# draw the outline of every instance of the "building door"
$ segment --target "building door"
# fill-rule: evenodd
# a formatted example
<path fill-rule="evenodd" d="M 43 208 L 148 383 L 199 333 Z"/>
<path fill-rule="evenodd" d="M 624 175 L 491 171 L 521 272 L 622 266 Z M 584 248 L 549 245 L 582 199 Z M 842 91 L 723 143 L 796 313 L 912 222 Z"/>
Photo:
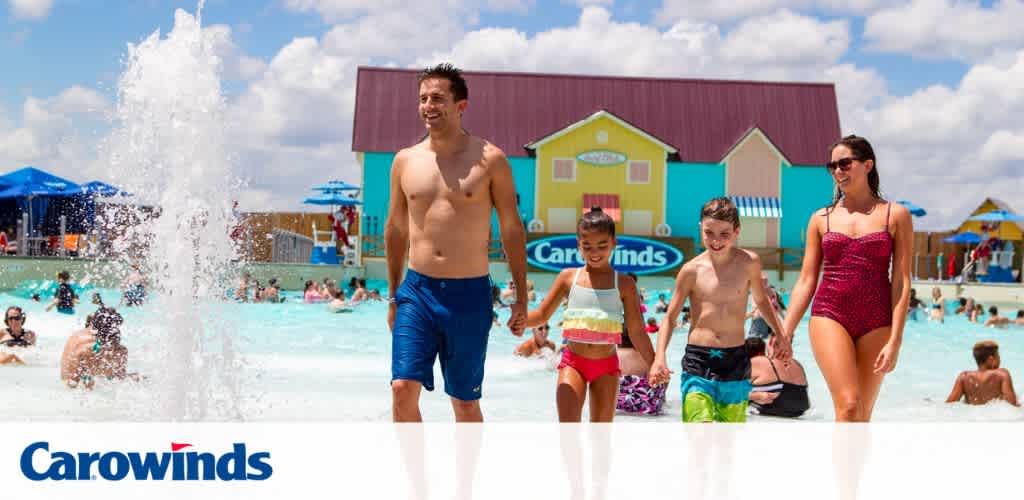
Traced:
<path fill-rule="evenodd" d="M 578 215 L 576 208 L 548 208 L 548 225 L 547 232 L 552 233 L 576 233 L 576 228 Z"/>
<path fill-rule="evenodd" d="M 625 210 L 623 213 L 623 234 L 648 236 L 652 235 L 652 223 L 653 215 L 651 211 L 641 210 Z"/>
<path fill-rule="evenodd" d="M 767 247 L 767 219 L 763 218 L 745 217 L 740 217 L 741 230 L 737 244 L 741 247 L 754 248 L 763 248 Z"/>

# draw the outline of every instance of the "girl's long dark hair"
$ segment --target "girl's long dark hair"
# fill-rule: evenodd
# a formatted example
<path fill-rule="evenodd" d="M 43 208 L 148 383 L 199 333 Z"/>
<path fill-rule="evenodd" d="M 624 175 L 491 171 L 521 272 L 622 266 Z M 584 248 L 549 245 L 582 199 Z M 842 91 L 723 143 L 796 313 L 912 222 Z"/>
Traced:
<path fill-rule="evenodd" d="M 849 135 L 844 137 L 829 147 L 829 156 L 835 148 L 841 145 L 846 146 L 851 152 L 855 158 L 861 161 L 873 160 L 873 168 L 869 171 L 867 177 L 869 188 L 874 196 L 879 199 L 882 198 L 880 190 L 880 179 L 878 171 L 878 165 L 873 148 L 869 142 L 865 138 L 855 135 Z M 827 209 L 829 211 L 833 210 L 844 196 L 838 185 L 835 187 L 834 196 L 832 202 Z"/>

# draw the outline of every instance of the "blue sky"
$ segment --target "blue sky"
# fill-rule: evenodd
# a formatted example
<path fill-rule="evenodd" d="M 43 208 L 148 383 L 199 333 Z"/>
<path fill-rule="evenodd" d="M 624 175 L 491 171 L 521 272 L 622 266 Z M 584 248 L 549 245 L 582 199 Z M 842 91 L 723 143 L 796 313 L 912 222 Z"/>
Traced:
<path fill-rule="evenodd" d="M 1024 35 L 1014 21 L 1024 16 L 1023 0 L 733 0 L 725 3 L 694 0 L 445 0 L 429 3 L 394 0 L 207 0 L 203 15 L 203 26 L 230 28 L 230 47 L 224 49 L 224 88 L 233 111 L 253 124 L 237 145 L 250 182 L 242 203 L 252 208 L 295 208 L 279 198 L 298 198 L 303 185 L 322 180 L 325 169 L 346 180 L 357 181 L 349 143 L 355 67 L 362 64 L 409 66 L 444 59 L 475 69 L 835 82 L 843 128 L 872 138 L 892 173 L 883 186 L 895 196 L 912 198 L 933 210 L 925 225 L 949 226 L 988 194 L 1013 200 L 1024 188 L 1017 164 L 1024 159 L 1024 130 L 1016 118 L 1024 109 L 1024 98 L 1011 91 L 1024 75 Z M 5 65 L 0 85 L 0 163 L 5 170 L 29 163 L 59 169 L 96 161 L 90 141 L 103 134 L 128 43 L 140 41 L 155 30 L 171 31 L 177 7 L 194 13 L 197 2 L 190 0 L 0 0 L 0 64 Z M 305 111 L 320 115 L 312 123 L 287 116 Z M 286 179 L 279 173 L 286 165 L 292 171 Z M 934 187 L 921 195 L 923 184 Z"/>

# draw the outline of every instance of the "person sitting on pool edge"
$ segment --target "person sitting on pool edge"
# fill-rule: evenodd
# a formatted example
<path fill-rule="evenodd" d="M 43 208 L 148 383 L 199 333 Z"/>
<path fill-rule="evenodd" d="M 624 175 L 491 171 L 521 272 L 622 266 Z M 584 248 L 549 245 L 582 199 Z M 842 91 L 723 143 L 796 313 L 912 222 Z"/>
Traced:
<path fill-rule="evenodd" d="M 70 279 L 69 271 L 63 270 L 58 273 L 58 279 L 59 283 L 55 293 L 53 301 L 45 308 L 47 312 L 56 307 L 58 313 L 71 315 L 74 314 L 74 307 L 78 302 L 78 297 L 69 283 Z"/>
<path fill-rule="evenodd" d="M 752 388 L 749 396 L 751 413 L 762 415 L 790 418 L 800 417 L 811 407 L 807 391 L 806 373 L 798 361 L 791 359 L 777 364 L 771 360 L 772 351 L 762 339 L 756 337 L 746 338 L 745 347 L 751 360 L 751 378 Z"/>
<path fill-rule="evenodd" d="M 1014 406 L 1019 406 L 1009 371 L 1004 368 L 1000 368 L 1000 359 L 997 342 L 990 340 L 985 340 L 974 344 L 973 353 L 978 369 L 974 371 L 964 371 L 957 378 L 946 402 L 951 403 L 963 401 L 970 405 L 981 405 L 996 399 L 1002 399 Z"/>
<path fill-rule="evenodd" d="M 0 334 L 0 346 L 9 347 L 28 347 L 36 344 L 37 337 L 35 332 L 25 329 L 24 327 L 26 316 L 22 309 L 17 306 L 12 306 L 6 309 L 4 323 L 6 327 Z"/>
<path fill-rule="evenodd" d="M 552 352 L 556 352 L 557 348 L 555 344 L 548 339 L 550 328 L 549 324 L 545 324 L 532 328 L 533 334 L 532 338 L 528 339 L 517 346 L 514 352 L 514 355 L 527 358 L 541 354 L 544 348 L 549 348 Z"/>

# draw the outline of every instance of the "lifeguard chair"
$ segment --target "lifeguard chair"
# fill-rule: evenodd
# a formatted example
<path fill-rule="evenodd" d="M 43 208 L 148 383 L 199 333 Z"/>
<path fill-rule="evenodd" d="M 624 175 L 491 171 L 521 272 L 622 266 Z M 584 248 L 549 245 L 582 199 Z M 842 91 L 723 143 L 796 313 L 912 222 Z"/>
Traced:
<path fill-rule="evenodd" d="M 339 261 L 337 253 L 337 245 L 336 236 L 333 229 L 323 230 L 318 230 L 315 220 L 312 224 L 313 248 L 310 257 L 310 264 L 338 265 Z M 322 236 L 327 236 L 326 240 L 322 239 Z"/>

